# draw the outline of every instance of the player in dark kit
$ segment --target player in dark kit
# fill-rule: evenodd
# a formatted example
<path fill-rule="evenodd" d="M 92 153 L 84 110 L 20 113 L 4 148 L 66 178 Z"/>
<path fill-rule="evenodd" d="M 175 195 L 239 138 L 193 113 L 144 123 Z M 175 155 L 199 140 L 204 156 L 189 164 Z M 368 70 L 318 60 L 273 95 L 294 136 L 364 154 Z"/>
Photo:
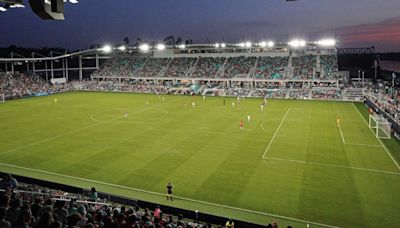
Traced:
<path fill-rule="evenodd" d="M 167 191 L 167 200 L 171 199 L 169 200 L 173 201 L 172 195 L 172 191 L 173 185 L 169 182 L 167 186 L 166 185 Z"/>

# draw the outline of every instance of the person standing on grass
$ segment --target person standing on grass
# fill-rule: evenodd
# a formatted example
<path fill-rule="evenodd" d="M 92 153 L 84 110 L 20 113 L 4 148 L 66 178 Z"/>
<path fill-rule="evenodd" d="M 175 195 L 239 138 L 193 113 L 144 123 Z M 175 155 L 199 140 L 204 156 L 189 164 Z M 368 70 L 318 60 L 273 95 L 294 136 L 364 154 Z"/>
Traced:
<path fill-rule="evenodd" d="M 171 199 L 169 200 L 173 201 L 172 194 L 173 185 L 171 183 L 170 181 L 166 187 L 167 189 L 167 200 Z"/>
<path fill-rule="evenodd" d="M 243 120 L 240 120 L 240 130 L 243 130 Z"/>

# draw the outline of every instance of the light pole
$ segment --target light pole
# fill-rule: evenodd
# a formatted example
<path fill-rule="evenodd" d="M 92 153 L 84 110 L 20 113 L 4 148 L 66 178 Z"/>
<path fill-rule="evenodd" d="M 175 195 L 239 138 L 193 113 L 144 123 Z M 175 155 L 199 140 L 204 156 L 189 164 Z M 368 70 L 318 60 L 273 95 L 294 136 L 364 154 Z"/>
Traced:
<path fill-rule="evenodd" d="M 395 81 L 396 75 L 393 71 L 392 76 L 392 96 L 393 98 L 395 87 Z"/>

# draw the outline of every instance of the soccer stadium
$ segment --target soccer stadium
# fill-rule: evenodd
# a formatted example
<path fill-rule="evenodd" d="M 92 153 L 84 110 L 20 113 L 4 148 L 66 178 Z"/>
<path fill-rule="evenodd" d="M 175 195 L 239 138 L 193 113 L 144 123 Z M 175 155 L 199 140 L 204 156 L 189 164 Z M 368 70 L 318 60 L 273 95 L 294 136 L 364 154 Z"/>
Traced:
<path fill-rule="evenodd" d="M 378 53 L 374 48 L 340 48 L 340 38 L 274 40 L 227 42 L 196 42 L 168 37 L 162 41 L 143 41 L 96 45 L 74 51 L 63 48 L 0 48 L 0 227 L 11 227 L 227 227 L 398 227 L 400 223 L 400 84 L 396 76 L 400 71 L 400 53 Z M 79 1 L 44 1 L 42 10 L 29 1 L 34 12 L 42 19 L 64 20 L 64 5 Z M 24 1 L 0 1 L 3 13 L 25 7 Z"/>

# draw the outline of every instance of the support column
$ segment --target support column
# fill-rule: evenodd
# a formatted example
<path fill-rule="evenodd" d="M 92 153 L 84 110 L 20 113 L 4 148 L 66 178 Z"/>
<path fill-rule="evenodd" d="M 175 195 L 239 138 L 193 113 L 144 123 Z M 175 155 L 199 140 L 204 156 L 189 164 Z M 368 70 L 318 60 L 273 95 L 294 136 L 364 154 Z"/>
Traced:
<path fill-rule="evenodd" d="M 48 82 L 48 69 L 47 60 L 43 60 L 45 61 L 45 72 L 46 82 Z"/>
<path fill-rule="evenodd" d="M 36 74 L 36 71 L 35 62 L 33 59 L 32 64 L 32 69 L 34 74 Z M 34 58 L 34 53 L 32 53 L 32 58 Z"/>
<path fill-rule="evenodd" d="M 79 55 L 79 80 L 82 81 L 83 80 L 83 76 L 82 61 L 82 57 L 83 56 Z"/>
<path fill-rule="evenodd" d="M 65 63 L 66 69 L 65 70 L 66 82 L 70 81 L 69 80 L 69 75 L 68 62 L 68 58 L 65 59 Z"/>

